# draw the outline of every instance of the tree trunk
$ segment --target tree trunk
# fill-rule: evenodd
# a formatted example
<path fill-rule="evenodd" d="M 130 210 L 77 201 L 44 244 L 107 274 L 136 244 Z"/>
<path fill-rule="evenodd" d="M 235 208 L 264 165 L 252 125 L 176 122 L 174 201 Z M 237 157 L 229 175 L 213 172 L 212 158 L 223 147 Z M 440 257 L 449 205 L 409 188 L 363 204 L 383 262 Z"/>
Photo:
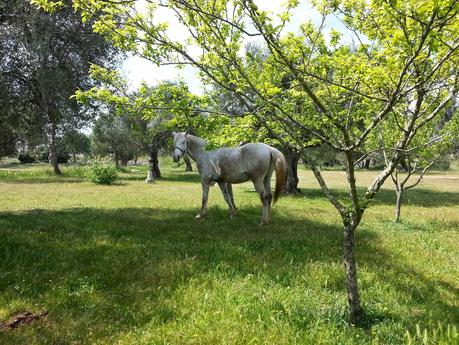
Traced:
<path fill-rule="evenodd" d="M 115 151 L 114 156 L 114 160 L 116 168 L 119 168 L 119 158 L 117 153 Z"/>
<path fill-rule="evenodd" d="M 148 183 L 152 183 L 157 178 L 161 178 L 161 174 L 159 166 L 158 157 L 158 150 L 153 148 L 150 152 L 149 157 L 150 155 L 149 164 L 149 170 L 146 181 Z"/>
<path fill-rule="evenodd" d="M 400 222 L 400 218 L 401 208 L 402 203 L 403 189 L 398 189 L 396 192 L 396 198 L 395 217 L 395 222 Z"/>
<path fill-rule="evenodd" d="M 152 155 L 153 165 L 153 169 L 155 173 L 156 178 L 161 178 L 161 172 L 159 167 L 158 152 L 156 149 L 155 151 Z"/>
<path fill-rule="evenodd" d="M 295 151 L 288 148 L 283 150 L 284 155 L 286 159 L 287 168 L 287 172 L 286 181 L 284 188 L 284 193 L 289 194 L 299 194 L 302 192 L 298 188 L 298 184 L 299 182 L 297 170 L 299 158 L 300 158 L 300 154 L 296 151 Z"/>
<path fill-rule="evenodd" d="M 73 153 L 73 162 L 75 165 L 76 161 L 76 155 L 77 154 Z"/>
<path fill-rule="evenodd" d="M 121 165 L 124 167 L 126 167 L 128 163 L 129 160 L 123 159 L 121 159 Z"/>
<path fill-rule="evenodd" d="M 193 171 L 192 168 L 192 164 L 190 159 L 188 155 L 184 155 L 183 158 L 184 161 L 186 165 L 185 171 Z"/>
<path fill-rule="evenodd" d="M 343 256 L 346 275 L 347 292 L 350 311 L 350 322 L 354 325 L 358 325 L 362 317 L 362 310 L 360 300 L 357 276 L 357 270 L 355 258 L 355 230 L 357 226 L 352 223 L 344 225 Z"/>
<path fill-rule="evenodd" d="M 52 165 L 54 170 L 55 175 L 62 175 L 62 173 L 59 167 L 58 156 L 58 154 L 56 146 L 56 131 L 54 127 L 53 127 L 51 135 L 51 143 L 49 149 L 49 158 L 48 156 L 49 161 Z"/>
<path fill-rule="evenodd" d="M 365 169 L 369 169 L 370 167 L 370 165 L 371 159 L 366 159 L 363 164 L 363 168 Z"/>

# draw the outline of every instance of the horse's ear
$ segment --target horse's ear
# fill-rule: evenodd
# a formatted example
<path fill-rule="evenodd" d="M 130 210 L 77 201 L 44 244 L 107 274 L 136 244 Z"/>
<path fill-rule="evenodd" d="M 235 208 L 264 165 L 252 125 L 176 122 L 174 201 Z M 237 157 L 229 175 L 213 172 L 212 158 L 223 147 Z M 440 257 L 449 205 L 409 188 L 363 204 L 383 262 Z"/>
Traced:
<path fill-rule="evenodd" d="M 186 135 L 190 134 L 190 130 L 188 129 L 187 129 L 184 134 Z"/>
<path fill-rule="evenodd" d="M 176 132 L 172 132 L 172 135 L 175 139 L 176 133 Z"/>

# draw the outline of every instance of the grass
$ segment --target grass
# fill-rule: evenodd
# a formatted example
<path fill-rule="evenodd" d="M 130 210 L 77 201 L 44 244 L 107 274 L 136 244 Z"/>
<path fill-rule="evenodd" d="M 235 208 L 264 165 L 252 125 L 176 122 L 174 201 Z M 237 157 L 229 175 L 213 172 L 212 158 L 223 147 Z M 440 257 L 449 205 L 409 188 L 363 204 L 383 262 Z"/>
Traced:
<path fill-rule="evenodd" d="M 97 186 L 84 181 L 84 167 L 64 167 L 62 177 L 54 177 L 45 166 L 8 166 L 0 170 L 0 320 L 4 320 L 21 311 L 49 311 L 48 318 L 0 334 L 0 344 L 425 344 L 458 344 L 459 314 L 459 173 L 430 174 L 418 189 L 409 191 L 402 211 L 403 223 L 392 223 L 394 196 L 389 184 L 380 194 L 366 214 L 357 236 L 359 278 L 366 316 L 364 328 L 351 328 L 346 321 L 347 305 L 341 256 L 341 230 L 337 213 L 322 195 L 309 171 L 300 170 L 303 196 L 282 198 L 275 207 L 271 226 L 258 227 L 261 213 L 258 197 L 249 183 L 235 186 L 235 199 L 241 213 L 231 221 L 218 188 L 211 188 L 209 216 L 203 221 L 194 220 L 200 201 L 200 187 L 196 172 L 186 173 L 168 161 L 164 162 L 164 178 L 153 185 L 144 184 L 145 167 L 128 168 L 121 175 L 121 183 L 113 186 Z M 342 171 L 326 171 L 325 177 L 336 191 L 344 193 L 345 177 Z M 377 173 L 360 171 L 358 177 L 362 187 Z"/>

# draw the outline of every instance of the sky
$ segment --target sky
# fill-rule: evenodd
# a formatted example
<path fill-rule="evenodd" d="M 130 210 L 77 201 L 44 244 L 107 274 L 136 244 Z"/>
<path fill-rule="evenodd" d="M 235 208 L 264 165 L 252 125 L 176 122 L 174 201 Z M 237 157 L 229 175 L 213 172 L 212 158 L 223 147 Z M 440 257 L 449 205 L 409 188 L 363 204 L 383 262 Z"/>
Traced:
<path fill-rule="evenodd" d="M 187 66 L 178 70 L 175 66 L 156 66 L 151 62 L 136 56 L 129 56 L 122 65 L 121 70 L 128 80 L 132 90 L 134 90 L 144 81 L 149 85 L 155 85 L 165 80 L 173 81 L 176 80 L 182 80 L 186 82 L 191 92 L 195 94 L 203 94 L 205 90 L 199 79 L 197 70 L 191 66 Z M 321 20 L 320 14 L 305 1 L 301 1 L 301 3 L 292 13 L 292 18 L 285 28 L 283 32 L 298 32 L 300 24 L 310 19 L 314 24 L 319 25 Z M 169 24 L 168 34 L 173 39 L 184 41 L 188 35 L 186 28 L 180 24 L 170 11 L 166 9 L 161 8 L 156 10 L 156 17 L 160 18 L 161 22 L 167 21 Z M 333 28 L 341 32 L 344 40 L 352 41 L 352 33 L 335 17 L 329 16 L 326 21 L 326 25 L 324 31 L 325 36 Z M 274 17 L 281 12 L 285 5 L 285 1 L 273 0 L 255 0 L 260 9 L 267 11 Z M 144 0 L 138 0 L 136 4 L 137 10 L 140 12 L 147 12 Z M 200 52 L 196 47 L 189 47 L 189 51 L 195 56 Z"/>

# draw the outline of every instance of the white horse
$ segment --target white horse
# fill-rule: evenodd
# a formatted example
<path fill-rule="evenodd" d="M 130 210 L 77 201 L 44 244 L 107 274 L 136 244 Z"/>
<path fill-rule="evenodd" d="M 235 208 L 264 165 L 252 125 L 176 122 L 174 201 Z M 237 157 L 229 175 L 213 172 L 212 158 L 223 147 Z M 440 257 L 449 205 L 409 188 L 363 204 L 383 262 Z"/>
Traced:
<path fill-rule="evenodd" d="M 201 179 L 202 189 L 202 206 L 196 218 L 203 218 L 207 212 L 207 204 L 209 187 L 217 182 L 229 207 L 231 218 L 237 213 L 234 201 L 232 189 L 232 184 L 245 182 L 251 179 L 263 205 L 261 225 L 269 223 L 271 203 L 276 201 L 285 184 L 286 174 L 286 163 L 285 158 L 279 150 L 262 143 L 250 143 L 234 148 L 222 148 L 211 151 L 204 151 L 206 141 L 185 132 L 173 133 L 174 143 L 173 159 L 177 163 L 183 155 L 187 154 L 196 162 Z M 274 194 L 272 194 L 270 184 L 272 173 L 276 169 L 276 184 Z"/>

